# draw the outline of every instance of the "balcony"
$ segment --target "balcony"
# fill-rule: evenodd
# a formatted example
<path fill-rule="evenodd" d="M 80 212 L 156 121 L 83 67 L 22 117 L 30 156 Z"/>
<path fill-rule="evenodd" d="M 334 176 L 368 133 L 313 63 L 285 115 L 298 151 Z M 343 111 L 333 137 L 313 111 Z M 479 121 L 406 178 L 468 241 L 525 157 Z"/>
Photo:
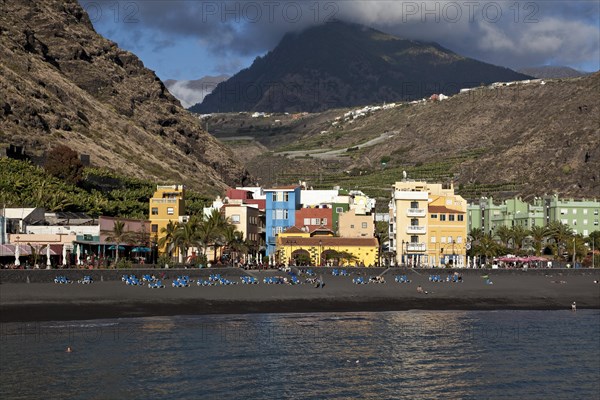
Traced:
<path fill-rule="evenodd" d="M 407 216 L 410 217 L 422 217 L 426 216 L 426 211 L 425 209 L 415 208 L 409 208 L 411 209 L 407 209 Z"/>
<path fill-rule="evenodd" d="M 407 234 L 425 234 L 426 232 L 426 226 L 407 226 L 407 231 L 406 229 Z"/>
<path fill-rule="evenodd" d="M 413 251 L 424 252 L 426 251 L 426 244 L 424 243 L 408 243 L 407 246 L 407 251 L 409 252 Z"/>
<path fill-rule="evenodd" d="M 156 204 L 174 204 L 178 202 L 178 199 L 175 198 L 173 199 L 166 198 L 158 199 L 151 198 L 151 203 Z"/>

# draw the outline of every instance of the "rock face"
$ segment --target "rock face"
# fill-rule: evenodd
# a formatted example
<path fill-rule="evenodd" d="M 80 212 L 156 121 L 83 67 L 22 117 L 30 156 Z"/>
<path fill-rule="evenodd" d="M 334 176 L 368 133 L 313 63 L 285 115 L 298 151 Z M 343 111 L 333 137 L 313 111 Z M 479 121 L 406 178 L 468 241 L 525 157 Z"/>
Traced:
<path fill-rule="evenodd" d="M 5 147 L 9 144 L 23 145 L 29 153 L 39 156 L 55 144 L 63 143 L 80 153 L 89 154 L 93 165 L 106 167 L 135 176 L 185 184 L 202 191 L 214 192 L 228 185 L 242 184 L 249 176 L 229 150 L 202 129 L 199 120 L 184 109 L 152 71 L 148 70 L 138 58 L 95 32 L 88 16 L 76 0 L 0 0 L 0 140 L 0 146 Z"/>
<path fill-rule="evenodd" d="M 461 56 L 435 43 L 426 43 L 398 38 L 364 26 L 337 21 L 332 21 L 323 25 L 312 27 L 298 34 L 288 33 L 275 48 L 265 56 L 257 58 L 252 65 L 221 84 L 198 105 L 189 109 L 198 113 L 251 111 L 295 112 L 300 111 L 316 112 L 328 109 L 418 99 L 435 93 L 454 94 L 462 88 L 473 87 L 494 82 L 522 80 L 530 77 L 505 68 L 496 66 Z"/>

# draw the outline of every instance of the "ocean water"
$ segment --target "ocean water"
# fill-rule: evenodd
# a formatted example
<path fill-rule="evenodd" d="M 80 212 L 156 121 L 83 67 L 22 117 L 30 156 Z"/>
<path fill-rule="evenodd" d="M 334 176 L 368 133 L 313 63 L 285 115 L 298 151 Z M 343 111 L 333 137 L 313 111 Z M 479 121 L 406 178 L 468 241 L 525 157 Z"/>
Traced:
<path fill-rule="evenodd" d="M 574 311 L 417 311 L 365 313 L 263 314 L 163 317 L 79 321 L 2 324 L 0 332 L 0 397 L 4 399 L 400 399 L 600 399 L 600 310 Z M 71 345 L 72 353 L 64 352 Z"/>

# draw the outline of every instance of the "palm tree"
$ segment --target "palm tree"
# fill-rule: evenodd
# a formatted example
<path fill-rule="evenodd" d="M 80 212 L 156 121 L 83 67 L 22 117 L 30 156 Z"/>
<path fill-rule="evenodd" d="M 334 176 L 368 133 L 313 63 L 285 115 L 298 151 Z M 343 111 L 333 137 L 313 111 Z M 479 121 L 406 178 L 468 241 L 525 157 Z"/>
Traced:
<path fill-rule="evenodd" d="M 530 230 L 530 237 L 533 243 L 533 246 L 536 252 L 536 255 L 539 256 L 541 255 L 541 251 L 544 243 L 549 234 L 548 229 L 544 226 L 540 226 L 534 225 Z"/>
<path fill-rule="evenodd" d="M 187 254 L 187 250 L 192 247 L 200 247 L 200 242 L 197 231 L 199 226 L 198 221 L 196 217 L 191 217 L 188 222 L 179 224 L 179 228 L 175 231 L 173 239 L 173 245 L 179 249 L 179 263 L 183 263 L 183 256 Z"/>
<path fill-rule="evenodd" d="M 478 244 L 476 253 L 483 254 L 485 257 L 487 262 L 489 258 L 493 257 L 493 256 L 497 255 L 498 249 L 498 245 L 491 234 L 484 234 L 482 238 L 480 239 Z"/>
<path fill-rule="evenodd" d="M 109 242 L 114 242 L 116 247 L 116 252 L 115 263 L 118 263 L 119 257 L 119 247 L 121 243 L 127 243 L 134 239 L 133 233 L 127 230 L 126 231 L 125 222 L 118 220 L 114 222 L 113 229 L 110 235 L 105 239 Z"/>
<path fill-rule="evenodd" d="M 556 250 L 555 253 L 555 258 L 559 258 L 561 253 L 561 249 L 565 248 L 567 242 L 569 238 L 573 237 L 573 231 L 569 226 L 558 221 L 553 221 L 548 225 L 548 229 L 549 235 L 552 239 Z"/>
<path fill-rule="evenodd" d="M 483 229 L 484 228 L 473 228 L 470 232 L 469 234 L 471 241 L 475 242 L 480 241 L 483 237 L 485 233 Z"/>
<path fill-rule="evenodd" d="M 375 226 L 376 230 L 376 236 L 378 239 L 378 244 L 379 248 L 378 255 L 378 265 L 382 264 L 380 260 L 383 253 L 383 245 L 385 242 L 389 242 L 389 223 L 384 221 L 378 221 Z"/>
<path fill-rule="evenodd" d="M 230 250 L 233 254 L 232 259 L 237 259 L 239 253 L 243 253 L 247 252 L 249 247 L 246 241 L 244 240 L 242 232 L 236 230 L 234 225 L 228 225 L 223 232 L 223 236 L 226 248 Z"/>
<path fill-rule="evenodd" d="M 496 235 L 499 239 L 503 246 L 507 247 L 508 249 L 512 234 L 511 228 L 507 227 L 509 226 L 502 225 L 496 230 Z"/>
<path fill-rule="evenodd" d="M 214 258 L 216 262 L 217 246 L 222 245 L 223 239 L 222 239 L 224 230 L 229 223 L 228 219 L 223 216 L 218 210 L 214 209 L 210 214 L 201 221 L 199 221 L 197 233 L 199 239 L 202 244 L 204 257 L 206 255 L 208 247 L 213 246 L 215 250 L 214 253 Z"/>
<path fill-rule="evenodd" d="M 166 227 L 161 228 L 160 232 L 162 236 L 159 240 L 158 243 L 159 248 L 163 249 L 164 248 L 167 252 L 170 258 L 172 255 L 173 245 L 175 233 L 179 228 L 179 224 L 170 220 L 169 221 Z"/>
<path fill-rule="evenodd" d="M 529 235 L 530 231 L 521 225 L 517 225 L 511 228 L 511 238 L 513 242 L 513 244 L 517 251 L 521 249 L 525 240 Z"/>

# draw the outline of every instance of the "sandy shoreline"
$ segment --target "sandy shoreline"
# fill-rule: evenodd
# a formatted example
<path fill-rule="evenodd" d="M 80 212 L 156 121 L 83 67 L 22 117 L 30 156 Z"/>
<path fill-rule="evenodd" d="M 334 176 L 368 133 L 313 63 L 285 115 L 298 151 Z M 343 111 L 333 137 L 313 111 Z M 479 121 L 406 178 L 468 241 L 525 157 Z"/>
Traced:
<path fill-rule="evenodd" d="M 325 288 L 318 289 L 308 284 L 295 286 L 263 284 L 204 287 L 172 288 L 170 280 L 165 280 L 166 289 L 150 289 L 144 286 L 130 287 L 119 281 L 95 282 L 91 285 L 42 283 L 4 283 L 0 285 L 0 322 L 89 319 L 167 315 L 202 314 L 308 312 L 331 311 L 385 311 L 419 309 L 437 310 L 556 309 L 569 309 L 574 300 L 580 308 L 600 308 L 600 285 L 592 282 L 600 279 L 600 271 L 574 273 L 564 276 L 559 273 L 495 273 L 491 271 L 473 271 L 463 274 L 464 283 L 433 283 L 429 281 L 430 271 L 408 271 L 409 284 L 400 284 L 393 281 L 399 271 L 388 271 L 385 284 L 354 285 L 351 277 L 334 277 L 323 273 Z M 276 271 L 252 271 L 259 278 L 283 274 Z M 486 285 L 483 274 L 488 274 L 494 285 Z M 418 284 L 429 294 L 416 293 Z M 437 272 L 445 278 L 445 271 Z"/>

